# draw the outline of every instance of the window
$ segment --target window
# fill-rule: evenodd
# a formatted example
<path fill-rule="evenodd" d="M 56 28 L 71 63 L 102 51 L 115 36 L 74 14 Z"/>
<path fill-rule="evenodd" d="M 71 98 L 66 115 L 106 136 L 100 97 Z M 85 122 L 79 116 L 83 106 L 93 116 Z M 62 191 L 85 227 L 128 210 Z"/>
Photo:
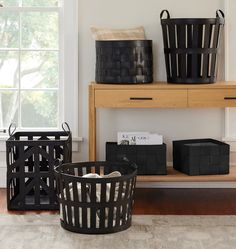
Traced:
<path fill-rule="evenodd" d="M 75 11 L 76 0 L 65 0 L 65 7 L 62 0 L 0 0 L 1 5 L 0 12 L 0 129 L 6 129 L 12 121 L 16 123 L 18 128 L 23 129 L 33 129 L 38 128 L 45 129 L 54 129 L 59 128 L 63 120 L 74 122 L 75 120 L 68 120 L 65 115 L 68 104 L 65 105 L 66 98 L 65 93 L 73 102 L 77 74 L 76 70 L 68 72 L 65 66 L 65 60 L 71 55 L 77 54 L 75 52 L 77 44 L 72 41 L 70 45 L 66 40 L 65 35 L 70 35 L 76 37 L 76 30 L 66 26 L 71 23 L 67 19 L 75 17 L 74 13 L 68 13 Z M 71 92 L 64 91 L 64 83 L 66 78 L 70 78 L 70 86 Z M 74 64 L 78 63 L 76 57 L 74 56 Z M 75 76 L 71 80 L 71 74 Z M 73 64 L 73 56 L 71 58 Z"/>

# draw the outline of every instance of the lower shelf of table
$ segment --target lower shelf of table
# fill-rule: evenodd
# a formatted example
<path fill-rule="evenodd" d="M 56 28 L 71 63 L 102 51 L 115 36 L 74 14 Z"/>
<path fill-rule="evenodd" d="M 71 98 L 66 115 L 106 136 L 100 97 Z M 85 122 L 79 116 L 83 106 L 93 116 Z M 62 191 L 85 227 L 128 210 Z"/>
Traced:
<path fill-rule="evenodd" d="M 140 182 L 231 182 L 236 181 L 236 167 L 231 167 L 230 169 L 230 173 L 226 175 L 208 175 L 190 176 L 182 173 L 175 170 L 171 167 L 168 167 L 167 172 L 169 173 L 166 175 L 141 175 L 137 176 L 137 181 Z"/>

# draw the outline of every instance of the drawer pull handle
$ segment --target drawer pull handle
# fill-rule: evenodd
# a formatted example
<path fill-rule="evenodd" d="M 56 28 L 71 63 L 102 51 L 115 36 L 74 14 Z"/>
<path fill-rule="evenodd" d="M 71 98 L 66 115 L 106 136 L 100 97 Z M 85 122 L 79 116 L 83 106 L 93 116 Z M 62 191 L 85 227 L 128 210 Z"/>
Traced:
<path fill-rule="evenodd" d="M 225 100 L 236 100 L 236 97 L 224 97 Z"/>
<path fill-rule="evenodd" d="M 153 98 L 149 97 L 130 97 L 130 100 L 153 100 Z"/>

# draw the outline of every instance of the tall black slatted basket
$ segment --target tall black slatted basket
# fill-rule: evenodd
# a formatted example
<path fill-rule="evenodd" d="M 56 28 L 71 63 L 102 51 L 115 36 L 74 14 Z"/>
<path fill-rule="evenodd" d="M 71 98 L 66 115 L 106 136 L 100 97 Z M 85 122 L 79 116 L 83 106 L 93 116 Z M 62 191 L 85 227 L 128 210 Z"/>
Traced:
<path fill-rule="evenodd" d="M 163 10 L 160 15 L 163 34 L 164 49 L 167 77 L 167 81 L 170 83 L 214 83 L 217 79 L 217 62 L 219 51 L 219 45 L 224 23 L 224 13 L 220 10 L 216 10 L 216 18 L 170 18 L 170 14 L 167 10 Z M 164 12 L 167 14 L 167 18 L 163 19 Z"/>
<path fill-rule="evenodd" d="M 89 234 L 99 234 L 112 233 L 124 230 L 131 226 L 132 211 L 134 199 L 134 194 L 137 170 L 136 165 L 125 162 L 105 162 L 86 162 L 62 164 L 60 163 L 55 169 L 55 176 L 57 184 L 57 195 L 60 206 L 61 226 L 65 229 L 73 232 Z M 109 178 L 95 178 L 81 177 L 84 175 L 93 172 L 99 174 L 108 174 L 114 171 L 119 171 L 122 176 Z"/>

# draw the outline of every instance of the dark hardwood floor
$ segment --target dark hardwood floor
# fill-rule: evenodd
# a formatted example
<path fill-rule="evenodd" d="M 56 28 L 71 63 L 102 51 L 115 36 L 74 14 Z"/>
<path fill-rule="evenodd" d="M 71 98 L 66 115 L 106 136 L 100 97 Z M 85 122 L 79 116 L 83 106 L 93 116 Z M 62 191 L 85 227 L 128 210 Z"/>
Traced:
<path fill-rule="evenodd" d="M 147 214 L 170 215 L 236 215 L 236 189 L 136 189 L 135 197 L 134 214 Z M 6 189 L 0 189 L 0 213 L 22 214 L 35 213 L 57 213 L 54 211 L 16 211 L 12 212 L 7 211 L 6 198 Z"/>

